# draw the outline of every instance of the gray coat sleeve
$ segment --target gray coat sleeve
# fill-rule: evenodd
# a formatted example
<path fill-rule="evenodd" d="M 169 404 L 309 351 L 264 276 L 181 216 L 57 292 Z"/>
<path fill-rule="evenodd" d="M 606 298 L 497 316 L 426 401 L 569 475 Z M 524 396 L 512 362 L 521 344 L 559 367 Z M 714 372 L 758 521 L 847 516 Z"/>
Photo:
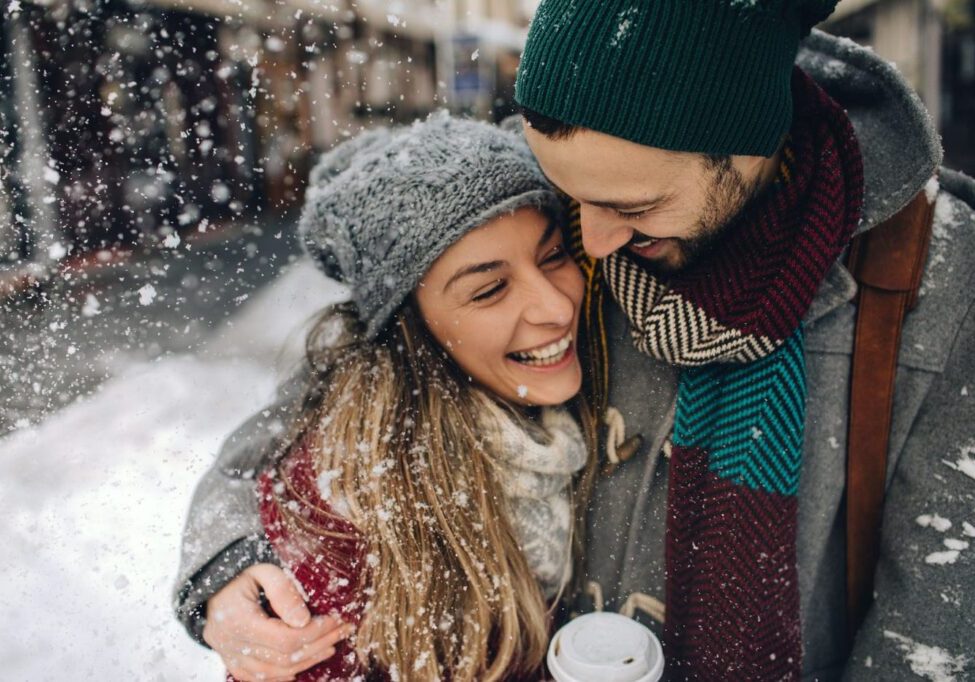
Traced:
<path fill-rule="evenodd" d="M 173 596 L 176 615 L 194 639 L 202 643 L 206 601 L 244 569 L 257 563 L 278 562 L 266 540 L 259 516 L 256 491 L 256 477 L 282 443 L 295 407 L 306 384 L 306 372 L 302 370 L 281 385 L 275 403 L 252 416 L 226 439 L 213 465 L 196 487 L 183 533 L 180 565 Z"/>
<path fill-rule="evenodd" d="M 975 630 L 975 311 L 972 307 L 956 338 L 945 371 L 936 379 L 912 427 L 889 487 L 884 513 L 881 554 L 876 575 L 875 602 L 857 638 L 844 675 L 845 680 L 975 679 L 975 655 L 972 648 L 972 634 Z"/>

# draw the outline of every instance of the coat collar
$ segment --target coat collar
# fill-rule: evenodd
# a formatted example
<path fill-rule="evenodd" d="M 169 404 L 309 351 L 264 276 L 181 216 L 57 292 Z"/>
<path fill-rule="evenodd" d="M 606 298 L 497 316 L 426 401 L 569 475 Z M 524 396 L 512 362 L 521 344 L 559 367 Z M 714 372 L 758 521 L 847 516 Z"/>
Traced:
<path fill-rule="evenodd" d="M 802 43 L 796 62 L 847 111 L 859 142 L 864 168 L 864 199 L 861 222 L 856 234 L 872 229 L 892 216 L 917 195 L 936 172 L 942 160 L 940 139 L 924 106 L 916 94 L 896 68 L 870 51 L 849 40 L 815 30 Z M 837 261 L 828 272 L 805 318 L 806 323 L 813 322 L 853 299 L 857 291 L 857 283 L 841 261 Z"/>
<path fill-rule="evenodd" d="M 812 323 L 837 308 L 853 299 L 858 289 L 857 284 L 851 273 L 846 269 L 841 260 L 837 260 L 827 272 L 825 277 L 804 318 L 806 324 Z"/>
<path fill-rule="evenodd" d="M 872 52 L 844 38 L 839 38 L 814 30 L 802 43 L 796 63 L 847 111 L 859 142 L 864 168 L 864 205 L 858 234 L 873 228 L 892 216 L 916 196 L 936 171 L 942 160 L 940 139 L 924 106 L 916 94 L 896 68 Z"/>

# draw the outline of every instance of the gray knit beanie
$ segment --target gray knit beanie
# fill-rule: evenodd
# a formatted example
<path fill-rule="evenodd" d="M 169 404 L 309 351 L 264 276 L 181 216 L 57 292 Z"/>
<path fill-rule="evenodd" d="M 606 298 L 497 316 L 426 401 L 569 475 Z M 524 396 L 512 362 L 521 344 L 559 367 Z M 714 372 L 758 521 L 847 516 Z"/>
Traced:
<path fill-rule="evenodd" d="M 538 167 L 520 133 L 504 130 L 486 123 L 452 117 L 445 112 L 439 112 L 406 128 L 371 130 L 341 144 L 324 155 L 312 171 L 298 228 L 306 250 L 330 277 L 347 284 L 368 338 L 374 338 L 440 255 L 467 232 L 503 214 L 531 205 L 561 221 L 563 204 Z"/>

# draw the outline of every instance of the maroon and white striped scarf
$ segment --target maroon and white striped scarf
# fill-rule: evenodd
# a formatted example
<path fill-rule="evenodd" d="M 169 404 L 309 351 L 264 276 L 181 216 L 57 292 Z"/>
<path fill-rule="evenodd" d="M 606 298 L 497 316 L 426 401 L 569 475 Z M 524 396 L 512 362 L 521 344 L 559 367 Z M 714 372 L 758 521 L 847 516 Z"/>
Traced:
<path fill-rule="evenodd" d="M 852 126 L 842 109 L 798 68 L 793 76 L 794 122 L 776 182 L 731 225 L 718 248 L 701 261 L 665 281 L 654 276 L 622 251 L 612 255 L 601 264 L 609 290 L 630 320 L 637 348 L 650 355 L 681 368 L 671 464 L 666 545 L 667 587 L 665 650 L 671 679 L 716 680 L 766 680 L 799 679 L 801 668 L 801 641 L 796 553 L 797 501 L 806 398 L 802 321 L 827 271 L 847 245 L 859 221 L 863 191 L 862 163 Z"/>

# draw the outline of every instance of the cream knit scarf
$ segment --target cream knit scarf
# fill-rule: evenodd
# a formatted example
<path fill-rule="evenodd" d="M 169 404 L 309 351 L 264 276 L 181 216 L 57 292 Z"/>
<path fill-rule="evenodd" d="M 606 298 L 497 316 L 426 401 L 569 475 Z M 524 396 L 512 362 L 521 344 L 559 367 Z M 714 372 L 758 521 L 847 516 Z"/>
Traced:
<path fill-rule="evenodd" d="M 508 508 L 513 529 L 530 568 L 537 579 L 546 598 L 554 598 L 567 582 L 571 574 L 571 548 L 573 517 L 571 494 L 572 478 L 585 464 L 587 456 L 584 438 L 576 420 L 563 408 L 542 408 L 538 429 L 527 429 L 493 401 L 487 400 L 482 426 L 495 466 L 495 475 Z"/>

